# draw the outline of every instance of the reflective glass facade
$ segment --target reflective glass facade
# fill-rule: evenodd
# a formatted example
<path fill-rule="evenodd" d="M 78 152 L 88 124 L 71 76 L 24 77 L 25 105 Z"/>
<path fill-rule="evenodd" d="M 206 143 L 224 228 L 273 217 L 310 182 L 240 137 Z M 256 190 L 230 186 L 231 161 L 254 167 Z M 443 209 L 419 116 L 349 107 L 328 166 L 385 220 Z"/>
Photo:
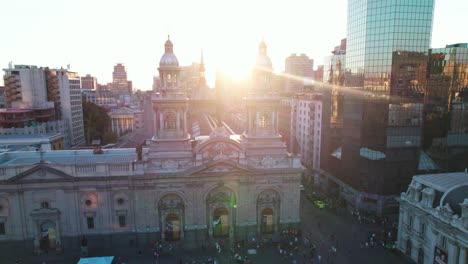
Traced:
<path fill-rule="evenodd" d="M 458 44 L 456 45 L 449 45 L 445 48 L 431 49 L 429 52 L 429 58 L 425 107 L 424 147 L 427 153 L 443 170 L 450 171 L 462 171 L 468 167 L 468 44 Z"/>
<path fill-rule="evenodd" d="M 391 77 L 392 57 L 394 51 L 404 51 L 427 52 L 431 39 L 434 0 L 348 0 L 347 46 L 346 71 L 346 86 L 353 87 L 363 87 L 367 90 L 389 93 L 389 82 Z"/>
<path fill-rule="evenodd" d="M 423 167 L 421 163 L 424 117 L 424 104 L 428 59 L 428 53 L 431 37 L 434 0 L 348 0 L 348 18 L 345 81 L 343 114 L 342 147 L 332 153 L 334 165 L 332 173 L 352 187 L 360 192 L 359 196 L 349 202 L 354 203 L 356 207 L 380 213 L 390 212 L 398 209 L 396 204 L 387 204 L 392 195 L 396 195 L 405 190 L 413 175 L 418 174 Z"/>

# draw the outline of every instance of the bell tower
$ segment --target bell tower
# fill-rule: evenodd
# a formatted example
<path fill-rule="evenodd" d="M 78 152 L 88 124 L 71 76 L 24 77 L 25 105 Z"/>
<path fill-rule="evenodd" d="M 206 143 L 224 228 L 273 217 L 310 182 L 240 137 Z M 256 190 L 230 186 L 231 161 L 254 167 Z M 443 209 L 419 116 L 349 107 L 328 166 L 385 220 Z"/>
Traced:
<path fill-rule="evenodd" d="M 271 82 L 272 76 L 272 64 L 270 59 L 267 54 L 267 46 L 263 40 L 259 45 L 259 51 L 256 64 L 252 74 L 252 85 L 247 97 L 245 99 L 247 110 L 247 123 L 246 130 L 243 134 L 243 140 L 247 155 L 256 153 L 262 150 L 268 149 L 271 154 L 287 154 L 285 143 L 281 141 L 281 136 L 278 129 L 279 110 L 279 95 L 272 90 Z"/>
<path fill-rule="evenodd" d="M 177 153 L 177 156 L 191 155 L 191 147 L 187 124 L 187 117 L 189 101 L 185 94 L 181 92 L 178 80 L 180 69 L 177 58 L 173 52 L 173 45 L 168 35 L 168 39 L 165 43 L 165 52 L 161 57 L 158 70 L 160 75 L 161 83 L 161 88 L 159 92 L 155 93 L 152 97 L 152 103 L 153 107 L 155 132 L 151 140 L 150 150 L 151 150 L 150 156 L 156 157 L 161 156 L 166 156 L 170 153 Z"/>

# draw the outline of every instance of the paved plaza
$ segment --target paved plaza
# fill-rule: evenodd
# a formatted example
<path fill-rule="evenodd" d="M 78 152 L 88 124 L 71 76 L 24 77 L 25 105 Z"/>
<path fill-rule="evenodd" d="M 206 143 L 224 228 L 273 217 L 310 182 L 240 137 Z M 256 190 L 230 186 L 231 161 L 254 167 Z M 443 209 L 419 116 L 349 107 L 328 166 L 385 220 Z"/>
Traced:
<path fill-rule="evenodd" d="M 397 252 L 393 252 L 376 243 L 373 247 L 364 243 L 369 241 L 370 234 L 381 232 L 382 226 L 378 223 L 359 221 L 357 217 L 353 216 L 344 209 L 333 210 L 317 208 L 312 201 L 306 198 L 307 189 L 301 196 L 301 209 L 302 221 L 299 234 L 284 234 L 263 240 L 257 238 L 253 241 L 240 241 L 239 244 L 230 245 L 228 241 L 224 241 L 220 253 L 216 251 L 215 241 L 207 242 L 204 246 L 194 250 L 183 250 L 180 244 L 171 244 L 172 250 L 169 250 L 169 244 L 164 244 L 158 260 L 153 255 L 153 250 L 150 245 L 130 246 L 125 248 L 97 249 L 98 245 L 89 245 L 89 256 L 102 256 L 111 255 L 116 257 L 114 263 L 138 264 L 192 263 L 221 263 L 332 263 L 340 264 L 351 263 L 411 263 Z M 1 249 L 0 264 L 16 263 L 17 256 L 21 256 L 19 263 L 63 263 L 77 263 L 81 252 L 66 250 L 59 256 L 54 251 L 38 257 L 29 252 L 24 252 L 20 246 L 9 250 Z M 255 254 L 249 254 L 248 249 L 255 249 Z M 274 243 L 279 240 L 283 243 Z M 236 252 L 240 253 L 235 257 Z"/>

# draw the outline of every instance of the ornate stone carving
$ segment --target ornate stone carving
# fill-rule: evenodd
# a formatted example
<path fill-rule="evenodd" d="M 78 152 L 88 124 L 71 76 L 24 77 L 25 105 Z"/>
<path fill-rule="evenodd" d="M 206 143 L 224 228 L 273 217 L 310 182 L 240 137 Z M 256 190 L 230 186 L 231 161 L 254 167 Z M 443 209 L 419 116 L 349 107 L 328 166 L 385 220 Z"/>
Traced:
<path fill-rule="evenodd" d="M 172 171 L 176 171 L 179 167 L 179 166 L 178 162 L 171 160 L 167 160 L 163 162 L 162 167 L 163 170 Z"/>

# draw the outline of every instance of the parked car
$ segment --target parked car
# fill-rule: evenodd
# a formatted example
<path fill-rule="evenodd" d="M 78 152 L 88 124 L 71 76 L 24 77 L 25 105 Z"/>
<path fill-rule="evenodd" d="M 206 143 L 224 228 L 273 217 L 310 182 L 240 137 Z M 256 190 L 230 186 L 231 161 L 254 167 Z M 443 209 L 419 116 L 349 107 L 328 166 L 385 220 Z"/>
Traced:
<path fill-rule="evenodd" d="M 325 208 L 325 204 L 324 202 L 319 200 L 315 200 L 314 203 L 319 209 L 323 209 Z"/>

